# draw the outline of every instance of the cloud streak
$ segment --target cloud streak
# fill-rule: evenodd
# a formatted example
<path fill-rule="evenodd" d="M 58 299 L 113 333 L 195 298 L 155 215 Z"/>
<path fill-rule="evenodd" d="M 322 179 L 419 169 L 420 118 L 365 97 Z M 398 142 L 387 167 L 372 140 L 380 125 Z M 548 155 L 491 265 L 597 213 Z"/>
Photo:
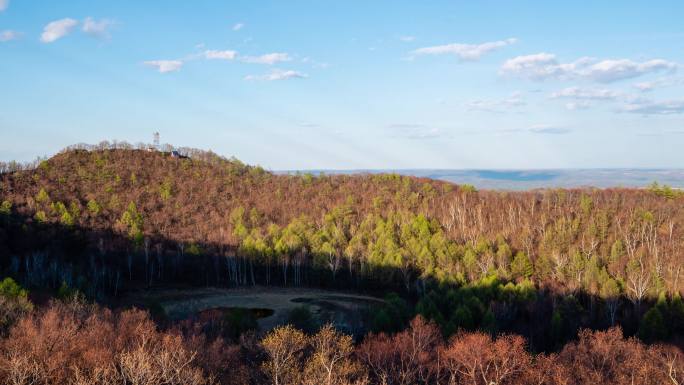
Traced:
<path fill-rule="evenodd" d="M 567 134 L 571 132 L 572 130 L 568 128 L 555 126 L 544 124 L 537 124 L 539 125 L 534 125 L 528 128 L 527 131 L 534 134 L 543 134 L 558 135 Z"/>
<path fill-rule="evenodd" d="M 502 113 L 512 109 L 526 105 L 526 103 L 522 98 L 522 93 L 516 92 L 504 99 L 497 100 L 495 99 L 491 100 L 483 99 L 474 100 L 466 104 L 466 109 L 469 111 L 480 111 Z"/>
<path fill-rule="evenodd" d="M 114 23 L 113 21 L 106 19 L 96 20 L 88 16 L 83 22 L 82 31 L 92 37 L 104 39 L 109 37 L 109 29 Z"/>
<path fill-rule="evenodd" d="M 5 31 L 0 31 L 0 42 L 6 42 L 18 39 L 21 35 L 19 32 L 11 30 L 3 30 Z"/>
<path fill-rule="evenodd" d="M 558 60 L 555 55 L 547 53 L 539 53 L 530 55 L 518 56 L 507 60 L 500 68 L 500 74 L 515 77 L 538 81 L 550 79 L 563 80 L 572 80 L 576 79 L 592 81 L 602 83 L 609 83 L 621 80 L 633 78 L 648 74 L 660 72 L 674 71 L 678 68 L 676 63 L 660 59 L 655 59 L 641 62 L 637 62 L 627 59 L 613 59 L 599 60 L 588 57 L 583 57 L 571 62 L 563 63 Z"/>
<path fill-rule="evenodd" d="M 66 18 L 54 21 L 49 23 L 45 26 L 42 34 L 40 40 L 44 43 L 51 43 L 67 35 L 78 25 L 78 21 L 70 18 Z"/>
<path fill-rule="evenodd" d="M 1 12 L 7 9 L 9 5 L 9 0 L 0 0 L 0 12 Z"/>
<path fill-rule="evenodd" d="M 486 54 L 509 45 L 516 43 L 518 39 L 510 38 L 509 39 L 478 44 L 472 44 L 454 43 L 450 44 L 426 47 L 420 48 L 410 52 L 414 56 L 429 55 L 441 55 L 448 54 L 457 56 L 461 61 L 476 61 Z"/>
<path fill-rule="evenodd" d="M 684 114 L 684 100 L 665 100 L 661 101 L 641 100 L 624 105 L 620 111 L 622 112 L 646 115 L 667 115 Z"/>
<path fill-rule="evenodd" d="M 244 79 L 248 81 L 273 81 L 293 79 L 302 79 L 307 77 L 307 75 L 303 73 L 297 71 L 291 70 L 273 70 L 269 73 L 261 75 L 247 75 Z"/>
<path fill-rule="evenodd" d="M 637 83 L 632 86 L 642 92 L 648 92 L 653 90 L 657 88 L 661 88 L 680 85 L 684 84 L 684 79 L 680 78 L 670 77 L 665 77 L 650 81 L 646 81 Z"/>
<path fill-rule="evenodd" d="M 146 66 L 156 68 L 159 73 L 166 73 L 179 71 L 183 67 L 183 62 L 179 60 L 153 60 L 151 61 L 146 61 L 142 63 Z"/>
<path fill-rule="evenodd" d="M 208 50 L 204 52 L 204 57 L 209 60 L 213 59 L 226 60 L 234 60 L 238 55 L 237 51 L 231 50 Z"/>
<path fill-rule="evenodd" d="M 246 63 L 257 64 L 261 64 L 272 65 L 281 62 L 285 62 L 293 60 L 287 53 L 270 53 L 258 56 L 246 56 L 241 58 L 241 62 L 242 61 Z"/>
<path fill-rule="evenodd" d="M 576 87 L 569 87 L 552 93 L 550 97 L 556 99 L 563 98 L 567 98 L 581 100 L 616 100 L 623 94 L 607 89 L 588 88 Z"/>

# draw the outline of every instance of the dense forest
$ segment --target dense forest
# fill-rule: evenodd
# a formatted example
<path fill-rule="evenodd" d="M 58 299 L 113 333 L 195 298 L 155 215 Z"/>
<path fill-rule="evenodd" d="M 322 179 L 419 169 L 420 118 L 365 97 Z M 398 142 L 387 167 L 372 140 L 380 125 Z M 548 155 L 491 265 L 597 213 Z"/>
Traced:
<path fill-rule="evenodd" d="M 421 384 L 442 385 L 575 385 L 592 384 L 645 385 L 682 384 L 684 380 L 684 359 L 679 348 L 659 344 L 647 346 L 635 338 L 624 338 L 619 326 L 603 331 L 582 330 L 576 340 L 568 343 L 556 353 L 529 353 L 525 339 L 516 335 L 461 331 L 446 340 L 437 325 L 417 315 L 403 331 L 392 334 L 369 334 L 359 343 L 327 324 L 309 335 L 289 325 L 275 328 L 262 336 L 251 333 L 243 333 L 238 340 L 219 338 L 206 333 L 201 325 L 187 321 L 161 331 L 146 312 L 134 309 L 115 312 L 76 298 L 57 300 L 39 310 L 32 309 L 25 290 L 8 278 L 0 283 L 0 307 L 13 309 L 10 315 L 15 316 L 12 327 L 0 329 L 4 338 L 0 339 L 0 383 L 13 385 L 36 384 L 104 385 L 109 384 L 144 385 L 235 385 L 264 384 L 287 385 L 405 385 Z"/>
<path fill-rule="evenodd" d="M 106 353 L 109 367 L 87 366 L 88 376 L 126 376 L 122 359 L 135 366 L 135 354 L 152 354 L 127 349 L 134 345 L 160 354 L 165 349 L 187 355 L 166 357 L 183 361 L 183 380 L 149 382 L 126 379 L 123 383 L 195 383 L 192 376 L 211 373 L 222 383 L 234 383 L 220 377 L 230 361 L 254 384 L 272 377 L 275 384 L 300 383 L 287 377 L 312 370 L 317 383 L 439 384 L 480 383 L 586 383 L 575 370 L 599 358 L 583 358 L 581 354 L 606 354 L 616 362 L 634 362 L 634 367 L 620 372 L 625 376 L 652 373 L 650 383 L 681 383 L 681 361 L 671 348 L 638 342 L 679 344 L 684 328 L 682 267 L 684 259 L 684 196 L 677 190 L 655 184 L 647 189 L 552 189 L 521 192 L 479 191 L 474 187 L 393 174 L 370 175 L 276 174 L 207 152 L 184 148 L 174 152 L 105 141 L 97 146 L 78 145 L 30 165 L 0 164 L 0 271 L 33 292 L 80 293 L 102 304 L 111 304 L 127 290 L 167 285 L 241 287 L 258 285 L 342 289 L 387 296 L 386 305 L 373 313 L 373 333 L 355 343 L 329 327 L 307 336 L 292 328 L 277 329 L 261 340 L 254 336 L 222 346 L 220 340 L 175 324 L 155 331 L 147 317 L 134 311 L 112 313 L 96 306 L 56 304 L 35 310 L 19 291 L 3 300 L 3 334 L 13 336 L 2 345 L 6 369 L 8 360 L 44 360 L 36 356 L 47 352 L 16 353 L 20 338 L 67 338 L 54 335 L 57 325 L 72 325 L 76 333 L 87 333 L 92 323 L 107 325 L 101 332 L 125 327 L 150 328 L 147 337 L 83 335 L 82 339 L 132 338 L 105 344 L 118 347 Z M 89 345 L 60 353 L 65 361 L 54 365 L 80 365 L 94 357 Z M 333 361 L 348 373 L 331 381 L 327 361 L 331 350 L 347 353 Z M 224 353 L 227 361 L 212 363 L 194 354 L 210 345 Z M 302 341 L 300 350 L 274 353 L 269 346 L 287 338 Z M 417 329 L 432 336 L 420 348 L 403 346 Z M 551 364 L 560 378 L 542 379 Z M 590 345 L 605 346 L 606 352 L 588 352 Z M 510 361 L 503 352 L 520 350 Z M 507 365 L 521 365 L 529 369 L 502 369 Z M 268 361 L 286 355 L 288 363 Z M 328 382 L 316 377 L 328 369 Z M 649 359 L 653 367 L 635 364 Z M 330 339 L 345 346 L 331 348 Z M 274 374 L 285 366 L 289 374 Z"/>

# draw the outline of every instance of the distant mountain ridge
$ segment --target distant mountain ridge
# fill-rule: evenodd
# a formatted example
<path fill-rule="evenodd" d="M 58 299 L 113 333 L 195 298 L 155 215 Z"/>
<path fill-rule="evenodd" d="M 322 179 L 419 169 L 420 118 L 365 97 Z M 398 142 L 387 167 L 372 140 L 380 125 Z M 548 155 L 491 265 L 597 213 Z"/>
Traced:
<path fill-rule="evenodd" d="M 482 189 L 509 190 L 522 190 L 544 188 L 579 188 L 583 187 L 612 188 L 618 187 L 641 188 L 656 182 L 676 188 L 684 188 L 684 169 L 634 168 L 600 168 L 598 169 L 374 169 L 340 170 L 329 169 L 276 171 L 276 173 L 294 174 L 298 173 L 329 174 L 369 174 L 396 173 L 400 175 L 421 177 L 461 184 L 470 184 Z"/>

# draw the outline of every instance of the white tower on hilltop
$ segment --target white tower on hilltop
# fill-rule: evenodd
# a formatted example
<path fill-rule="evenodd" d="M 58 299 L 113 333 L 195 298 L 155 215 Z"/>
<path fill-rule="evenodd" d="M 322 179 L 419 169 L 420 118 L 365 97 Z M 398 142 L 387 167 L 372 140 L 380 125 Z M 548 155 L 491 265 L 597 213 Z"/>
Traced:
<path fill-rule="evenodd" d="M 160 133 L 158 132 L 154 132 L 153 135 L 153 143 L 154 147 L 158 152 L 160 148 Z"/>

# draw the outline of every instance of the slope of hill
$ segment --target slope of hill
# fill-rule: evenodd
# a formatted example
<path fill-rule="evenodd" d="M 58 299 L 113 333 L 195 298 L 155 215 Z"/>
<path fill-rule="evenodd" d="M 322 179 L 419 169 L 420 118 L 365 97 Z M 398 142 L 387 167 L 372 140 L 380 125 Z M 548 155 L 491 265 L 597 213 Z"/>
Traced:
<path fill-rule="evenodd" d="M 4 173 L 0 178 L 2 269 L 32 287 L 74 286 L 100 299 L 134 285 L 179 284 L 234 286 L 259 284 L 355 288 L 359 290 L 394 290 L 420 298 L 418 311 L 441 322 L 446 329 L 477 328 L 495 319 L 517 318 L 509 304 L 539 302 L 535 293 L 573 294 L 572 300 L 549 303 L 541 317 L 577 317 L 582 324 L 606 325 L 640 316 L 649 307 L 640 305 L 663 294 L 666 301 L 676 301 L 682 290 L 684 199 L 670 190 L 598 189 L 547 190 L 524 192 L 483 191 L 434 180 L 396 175 L 278 175 L 197 150 L 184 160 L 162 152 L 127 149 L 67 150 L 28 170 Z M 450 287 L 470 288 L 468 293 L 442 293 Z M 581 308 L 590 315 L 569 315 Z M 475 295 L 481 304 L 465 301 Z"/>

